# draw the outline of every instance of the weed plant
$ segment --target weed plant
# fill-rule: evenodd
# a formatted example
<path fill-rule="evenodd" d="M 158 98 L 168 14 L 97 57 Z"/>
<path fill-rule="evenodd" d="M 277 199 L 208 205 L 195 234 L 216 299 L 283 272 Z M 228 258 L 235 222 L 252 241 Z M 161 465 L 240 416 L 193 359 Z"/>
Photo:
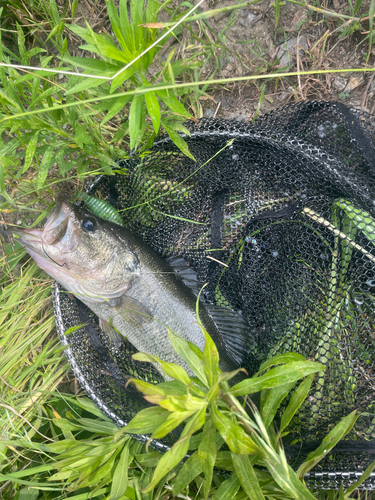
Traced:
<path fill-rule="evenodd" d="M 230 388 L 227 381 L 234 375 L 219 372 L 217 351 L 209 336 L 203 354 L 173 338 L 176 350 L 184 357 L 196 376 L 191 380 L 181 367 L 162 362 L 164 371 L 175 380 L 158 386 L 132 381 L 156 407 L 140 412 L 126 429 L 118 429 L 83 395 L 62 394 L 62 383 L 70 374 L 55 333 L 49 279 L 31 262 L 20 247 L 2 235 L 0 329 L 0 416 L 1 496 L 6 499 L 25 500 L 69 498 L 76 500 L 97 499 L 220 498 L 323 498 L 324 494 L 307 490 L 302 477 L 352 428 L 359 415 L 354 411 L 338 424 L 296 473 L 288 466 L 280 440 L 308 393 L 314 373 L 322 373 L 323 366 L 294 354 L 281 355 L 266 362 L 257 375 Z M 61 189 L 72 193 L 88 175 L 112 174 L 118 159 L 128 156 L 134 149 L 147 151 L 159 131 L 163 129 L 186 155 L 190 154 L 179 132 L 187 133 L 182 121 L 201 114 L 200 99 L 211 82 L 198 82 L 212 63 L 211 79 L 222 72 L 223 62 L 230 55 L 247 70 L 235 51 L 228 47 L 225 31 L 235 19 L 236 11 L 257 2 L 244 2 L 228 7 L 190 14 L 184 25 L 196 43 L 179 52 L 179 45 L 163 53 L 164 48 L 179 37 L 181 26 L 168 33 L 169 29 L 181 20 L 190 4 L 183 2 L 174 9 L 171 2 L 121 0 L 118 9 L 112 0 L 107 1 L 109 24 L 100 34 L 80 18 L 78 0 L 61 7 L 54 0 L 27 4 L 20 0 L 0 4 L 2 20 L 0 54 L 2 63 L 43 68 L 39 70 L 0 66 L 0 183 L 2 224 L 38 224 L 43 220 Z M 150 450 L 127 434 L 151 434 L 155 439 L 166 435 L 176 426 L 185 424 L 180 438 L 166 455 Z M 357 18 L 361 0 L 345 14 L 322 11 L 340 22 L 342 36 L 351 35 L 348 30 L 362 26 L 363 17 Z M 222 33 L 214 33 L 206 19 L 229 8 L 233 11 Z M 277 433 L 272 422 L 278 408 L 292 388 L 296 388 L 285 409 Z M 372 45 L 374 4 L 371 0 L 369 14 L 368 55 Z M 261 392 L 260 413 L 253 407 L 247 395 Z M 84 41 L 81 56 L 72 55 L 72 42 L 79 38 Z M 337 492 L 337 498 L 349 499 L 360 481 L 346 491 Z M 275 23 L 277 27 L 282 2 L 275 2 Z M 199 23 L 202 35 L 200 39 L 190 22 Z M 164 10 L 169 16 L 169 22 L 160 22 L 159 15 Z M 299 3 L 312 13 L 318 10 L 314 5 Z M 142 53 L 165 34 L 165 38 L 144 54 Z M 151 357 L 139 354 L 138 359 L 155 362 Z M 258 109 L 267 89 L 263 84 Z M 271 68 L 262 67 L 257 72 L 266 74 Z M 369 476 L 373 463 L 360 480 Z M 82 71 L 96 78 L 81 77 Z"/>

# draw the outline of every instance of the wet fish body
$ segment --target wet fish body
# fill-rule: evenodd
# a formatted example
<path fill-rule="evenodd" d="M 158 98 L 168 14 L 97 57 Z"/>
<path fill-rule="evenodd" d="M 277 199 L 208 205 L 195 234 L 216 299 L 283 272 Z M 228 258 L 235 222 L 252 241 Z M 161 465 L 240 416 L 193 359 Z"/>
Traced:
<path fill-rule="evenodd" d="M 112 326 L 132 343 L 139 351 L 158 356 L 163 360 L 180 364 L 191 373 L 185 363 L 174 350 L 169 340 L 168 327 L 186 340 L 192 342 L 203 351 L 205 340 L 197 321 L 195 295 L 176 275 L 173 268 L 148 246 L 125 228 L 96 217 L 85 209 L 64 201 L 58 203 L 43 229 L 19 229 L 14 231 L 19 237 L 20 242 L 40 267 L 88 306 L 101 319 L 101 324 L 114 343 L 119 343 Z M 219 349 L 221 370 L 230 371 L 238 367 L 238 361 L 246 351 L 246 333 L 241 325 L 239 336 L 239 357 L 234 360 L 207 306 L 200 303 L 200 320 Z"/>

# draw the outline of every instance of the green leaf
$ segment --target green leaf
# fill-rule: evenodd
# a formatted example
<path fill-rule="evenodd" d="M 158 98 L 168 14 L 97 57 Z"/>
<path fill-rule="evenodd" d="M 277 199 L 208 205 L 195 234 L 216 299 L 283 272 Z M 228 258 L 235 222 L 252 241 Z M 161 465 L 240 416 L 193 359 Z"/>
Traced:
<path fill-rule="evenodd" d="M 47 177 L 48 171 L 50 167 L 55 161 L 54 153 L 55 141 L 56 140 L 54 137 L 52 144 L 48 147 L 43 156 L 42 160 L 40 164 L 38 175 L 37 187 L 38 191 L 44 184 Z"/>
<path fill-rule="evenodd" d="M 118 426 L 112 422 L 107 422 L 89 418 L 80 418 L 76 421 L 84 428 L 88 431 L 97 433 L 102 435 L 103 434 L 111 436 L 115 434 L 118 430 Z"/>
<path fill-rule="evenodd" d="M 212 339 L 203 327 L 202 330 L 206 341 L 205 346 L 203 352 L 203 368 L 210 387 L 214 386 L 218 382 L 220 370 L 219 367 L 219 354 L 216 346 Z"/>
<path fill-rule="evenodd" d="M 225 441 L 232 452 L 246 455 L 259 453 L 260 451 L 254 442 L 238 423 L 235 423 L 218 409 L 217 405 L 213 402 L 211 405 L 211 410 L 210 414 L 217 429 L 222 437 Z"/>
<path fill-rule="evenodd" d="M 201 410 L 196 411 L 186 424 L 184 429 L 181 435 L 181 437 L 188 435 L 190 435 L 190 436 L 199 430 L 203 427 L 205 423 L 206 405 L 199 409 Z"/>
<path fill-rule="evenodd" d="M 77 124 L 75 130 L 75 141 L 80 148 L 84 148 L 84 144 L 88 144 L 93 145 L 94 143 L 93 141 L 87 132 L 85 127 L 83 125 Z"/>
<path fill-rule="evenodd" d="M 116 466 L 113 476 L 111 489 L 110 496 L 109 500 L 119 500 L 126 493 L 128 482 L 129 451 L 129 441 L 124 446 L 124 447 L 121 453 L 120 458 Z"/>
<path fill-rule="evenodd" d="M 149 485 L 141 493 L 146 493 L 152 490 L 163 477 L 177 465 L 184 457 L 188 451 L 190 436 L 188 435 L 178 440 L 161 458 L 154 472 L 153 477 Z"/>
<path fill-rule="evenodd" d="M 133 69 L 130 67 L 118 74 L 112 81 L 110 89 L 110 94 L 111 94 L 123 84 L 124 82 L 132 77 L 134 73 Z"/>
<path fill-rule="evenodd" d="M 114 33 L 119 43 L 122 48 L 128 50 L 121 28 L 121 24 L 117 9 L 114 4 L 113 0 L 106 0 L 106 4 L 109 17 L 112 27 Z"/>
<path fill-rule="evenodd" d="M 198 452 L 196 452 L 190 456 L 188 460 L 184 463 L 179 473 L 173 483 L 173 495 L 176 496 L 182 493 L 183 490 L 202 472 L 202 468 L 200 460 L 198 456 Z"/>
<path fill-rule="evenodd" d="M 231 388 L 231 393 L 236 396 L 239 396 L 254 393 L 266 389 L 292 383 L 312 373 L 325 370 L 326 366 L 315 362 L 305 361 L 303 362 L 291 362 L 281 366 L 271 369 L 263 375 L 242 381 Z"/>
<path fill-rule="evenodd" d="M 278 409 L 282 401 L 290 392 L 296 383 L 294 382 L 271 389 L 267 389 L 261 392 L 261 414 L 266 428 L 272 423 Z"/>
<path fill-rule="evenodd" d="M 37 489 L 33 489 L 28 487 L 26 488 L 22 488 L 19 492 L 18 496 L 18 500 L 36 500 L 39 494 L 39 490 Z"/>
<path fill-rule="evenodd" d="M 212 497 L 212 500 L 232 500 L 237 493 L 241 485 L 239 479 L 234 471 L 230 479 L 224 481 L 220 486 Z"/>
<path fill-rule="evenodd" d="M 194 414 L 194 411 L 174 411 L 169 413 L 168 417 L 164 423 L 163 423 L 153 432 L 151 437 L 154 439 L 160 439 L 164 437 L 181 424 L 181 423 Z"/>
<path fill-rule="evenodd" d="M 85 78 L 68 90 L 65 93 L 66 96 L 80 92 L 84 90 L 95 88 L 101 85 L 106 85 L 106 81 L 102 79 L 88 78 L 89 77 Z M 110 78 L 111 74 L 103 74 L 99 74 L 103 76 L 108 76 L 108 80 Z"/>
<path fill-rule="evenodd" d="M 309 391 L 314 378 L 314 374 L 310 374 L 306 379 L 302 381 L 294 392 L 286 408 L 283 413 L 281 420 L 280 429 L 280 433 L 288 426 L 293 417 L 296 413 L 305 399 Z"/>
<path fill-rule="evenodd" d="M 158 133 L 160 126 L 161 116 L 159 103 L 156 94 L 152 92 L 151 92 L 144 94 L 146 104 L 147 106 L 148 113 L 152 121 L 154 127 L 155 133 L 156 134 Z"/>
<path fill-rule="evenodd" d="M 359 479 L 359 480 L 354 483 L 345 491 L 344 498 L 346 500 L 348 499 L 350 494 L 358 488 L 359 488 L 364 481 L 369 478 L 375 467 L 375 461 L 373 461 L 366 469 Z"/>
<path fill-rule="evenodd" d="M 164 103 L 175 113 L 186 118 L 190 119 L 194 118 L 190 114 L 185 108 L 171 93 L 166 90 L 160 90 L 156 92 L 157 94 Z"/>
<path fill-rule="evenodd" d="M 274 356 L 268 360 L 267 360 L 263 363 L 262 364 L 259 369 L 259 373 L 274 365 L 300 361 L 306 361 L 306 358 L 302 355 L 297 353 L 289 352 L 288 353 L 280 354 Z"/>
<path fill-rule="evenodd" d="M 130 55 L 128 51 L 123 51 L 118 49 L 111 38 L 100 35 L 92 31 L 90 27 L 89 28 L 91 37 L 93 39 L 96 50 L 94 50 L 97 54 L 104 58 L 108 58 L 112 60 L 122 62 L 126 64 L 130 62 Z"/>
<path fill-rule="evenodd" d="M 243 489 L 247 495 L 250 500 L 266 500 L 262 492 L 257 476 L 247 455 L 241 455 L 234 453 L 231 454 L 235 470 L 235 471 Z"/>
<path fill-rule="evenodd" d="M 61 58 L 61 60 L 66 63 L 70 64 L 75 67 L 79 67 L 89 71 L 90 72 L 95 75 L 107 72 L 114 74 L 120 70 L 123 65 L 121 64 L 112 64 L 106 61 L 102 61 L 97 59 L 81 57 L 73 57 L 67 55 Z M 76 81 L 82 81 L 77 79 Z"/>
<path fill-rule="evenodd" d="M 223 372 L 219 374 L 219 382 L 226 381 L 228 381 L 235 377 L 238 373 L 242 372 L 246 374 L 247 374 L 247 371 L 243 368 L 239 368 L 239 369 L 229 372 Z"/>
<path fill-rule="evenodd" d="M 174 130 L 163 120 L 162 124 L 169 136 L 174 143 L 183 153 L 184 154 L 193 160 L 196 161 L 194 157 L 190 152 L 188 148 L 188 146 L 185 140 Z"/>
<path fill-rule="evenodd" d="M 166 362 L 161 360 L 157 357 L 143 353 L 137 353 L 132 356 L 134 360 L 154 363 L 156 362 L 160 364 L 163 370 L 168 376 L 181 382 L 188 387 L 191 383 L 191 380 L 188 375 L 186 371 L 180 366 L 174 363 Z"/>
<path fill-rule="evenodd" d="M 149 434 L 153 432 L 161 425 L 165 422 L 170 414 L 171 413 L 167 410 L 158 406 L 142 409 L 135 416 L 126 426 L 126 432 L 130 433 L 139 434 Z"/>
<path fill-rule="evenodd" d="M 27 171 L 31 164 L 36 148 L 38 140 L 39 130 L 32 136 L 32 137 L 29 142 L 28 145 L 26 152 L 25 161 L 23 168 L 22 173 L 23 174 Z"/>
<path fill-rule="evenodd" d="M 329 433 L 323 440 L 320 446 L 315 451 L 310 453 L 305 461 L 298 469 L 297 474 L 301 478 L 319 462 L 352 428 L 360 415 L 355 410 L 347 416 L 342 419 Z"/>
<path fill-rule="evenodd" d="M 16 23 L 17 35 L 18 41 L 18 45 L 20 56 L 21 54 L 22 61 L 24 64 L 28 62 L 25 58 L 26 51 L 25 44 L 25 36 L 22 29 L 18 23 L 17 21 Z"/>
<path fill-rule="evenodd" d="M 126 97 L 116 99 L 113 105 L 109 108 L 108 112 L 102 121 L 100 125 L 102 126 L 119 113 L 130 100 L 130 96 L 126 96 Z"/>
<path fill-rule="evenodd" d="M 219 451 L 217 454 L 216 462 L 215 463 L 215 467 L 230 471 L 234 471 L 234 467 L 231 455 L 232 452 L 228 451 Z"/>
<path fill-rule="evenodd" d="M 14 138 L 7 142 L 2 146 L 0 148 L 0 159 L 4 157 L 5 156 L 9 155 L 17 148 L 21 145 L 21 141 L 17 138 Z"/>
<path fill-rule="evenodd" d="M 203 430 L 202 440 L 198 448 L 198 456 L 200 461 L 201 467 L 203 471 L 205 476 L 204 493 L 204 497 L 207 498 L 211 487 L 212 480 L 213 474 L 213 470 L 215 463 L 217 453 L 216 442 L 216 429 L 213 421 L 210 418 L 206 420 Z"/>
<path fill-rule="evenodd" d="M 136 379 L 129 379 L 128 383 L 133 383 L 139 391 L 140 391 L 145 395 L 156 395 L 167 396 L 166 392 L 162 389 L 153 384 L 140 380 Z"/>
<path fill-rule="evenodd" d="M 341 199 L 336 204 L 342 209 L 343 209 L 348 217 L 355 222 L 357 229 L 360 229 L 369 241 L 375 242 L 375 221 L 373 217 L 367 212 L 363 210 L 354 207 L 349 201 Z"/>
<path fill-rule="evenodd" d="M 157 451 L 153 451 L 149 452 L 140 454 L 135 454 L 135 458 L 139 464 L 143 466 L 144 467 L 156 467 L 161 457 L 162 457 L 162 453 L 161 453 Z"/>
<path fill-rule="evenodd" d="M 130 145 L 130 149 L 133 150 L 138 143 L 138 139 L 140 134 L 141 129 L 141 125 L 142 109 L 144 105 L 143 97 L 141 96 L 134 97 L 130 107 L 129 118 L 129 125 Z"/>
<path fill-rule="evenodd" d="M 0 191 L 3 197 L 7 199 L 12 205 L 14 205 L 14 201 L 10 198 L 6 190 L 5 183 L 5 177 L 4 173 L 3 160 L 2 162 L 0 158 Z"/>
<path fill-rule="evenodd" d="M 208 382 L 203 369 L 202 363 L 198 356 L 191 350 L 188 343 L 183 339 L 177 335 L 170 329 L 168 329 L 168 333 L 169 339 L 173 347 L 176 352 L 188 365 L 193 372 L 199 379 L 203 384 L 207 386 Z"/>

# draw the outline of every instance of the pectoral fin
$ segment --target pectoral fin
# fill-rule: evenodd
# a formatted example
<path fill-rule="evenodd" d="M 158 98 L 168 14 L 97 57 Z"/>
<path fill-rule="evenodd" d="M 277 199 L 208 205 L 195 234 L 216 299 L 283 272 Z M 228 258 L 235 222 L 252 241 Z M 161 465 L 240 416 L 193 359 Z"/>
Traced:
<path fill-rule="evenodd" d="M 153 317 L 152 313 L 147 307 L 137 300 L 125 294 L 120 299 L 120 303 L 114 306 L 113 309 L 124 318 L 127 322 L 132 323 L 136 323 L 137 325 L 141 325 L 146 324 L 152 321 Z"/>

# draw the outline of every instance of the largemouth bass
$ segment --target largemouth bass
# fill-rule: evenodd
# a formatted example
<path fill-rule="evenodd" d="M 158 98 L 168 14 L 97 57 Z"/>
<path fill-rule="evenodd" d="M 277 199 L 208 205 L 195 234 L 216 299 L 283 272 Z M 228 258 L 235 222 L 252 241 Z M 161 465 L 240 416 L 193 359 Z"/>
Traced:
<path fill-rule="evenodd" d="M 114 329 L 129 340 L 139 351 L 154 355 L 165 361 L 178 363 L 191 373 L 185 362 L 175 353 L 168 336 L 168 327 L 186 340 L 192 342 L 203 351 L 205 340 L 196 318 L 196 298 L 192 291 L 178 278 L 172 267 L 147 245 L 126 229 L 96 216 L 85 209 L 64 201 L 59 201 L 42 229 L 19 229 L 12 231 L 19 236 L 19 241 L 39 266 L 92 310 L 101 319 L 101 325 L 115 345 L 119 345 L 119 338 Z M 200 303 L 200 320 L 217 345 L 220 355 L 220 366 L 223 371 L 231 371 L 241 365 L 248 351 L 249 333 L 243 319 L 236 314 L 237 321 L 231 317 L 234 313 L 226 309 L 208 306 Z M 213 318 L 215 316 L 227 318 L 234 331 L 228 333 L 229 347 Z"/>

